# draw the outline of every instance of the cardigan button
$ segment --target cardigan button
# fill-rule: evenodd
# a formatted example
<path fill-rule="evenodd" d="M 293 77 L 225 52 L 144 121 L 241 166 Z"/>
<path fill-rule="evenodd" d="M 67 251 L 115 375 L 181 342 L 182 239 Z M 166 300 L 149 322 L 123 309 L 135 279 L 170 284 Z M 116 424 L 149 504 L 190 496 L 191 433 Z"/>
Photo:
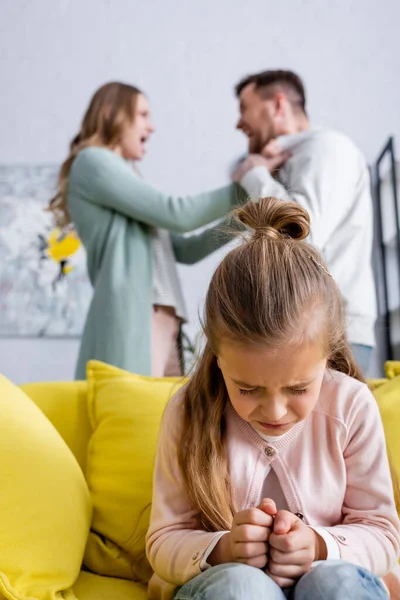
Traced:
<path fill-rule="evenodd" d="M 343 535 L 338 535 L 338 539 L 343 542 L 346 542 L 346 537 L 342 536 Z"/>
<path fill-rule="evenodd" d="M 199 555 L 199 553 L 195 553 L 192 557 L 192 560 L 195 561 L 198 559 Z"/>
<path fill-rule="evenodd" d="M 295 516 L 297 516 L 300 520 L 304 520 L 304 516 L 301 512 L 297 512 L 296 514 L 295 512 Z"/>
<path fill-rule="evenodd" d="M 276 453 L 275 449 L 269 446 L 267 446 L 264 450 L 266 456 L 271 457 L 275 455 Z"/>

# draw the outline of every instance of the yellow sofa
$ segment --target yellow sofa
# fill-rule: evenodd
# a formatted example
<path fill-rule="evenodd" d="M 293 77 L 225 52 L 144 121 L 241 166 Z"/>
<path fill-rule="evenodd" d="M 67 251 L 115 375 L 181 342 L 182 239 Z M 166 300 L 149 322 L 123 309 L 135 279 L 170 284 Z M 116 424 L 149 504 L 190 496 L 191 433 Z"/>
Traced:
<path fill-rule="evenodd" d="M 86 472 L 88 445 L 92 432 L 88 413 L 87 396 L 87 382 L 69 382 L 65 383 L 35 383 L 21 386 L 24 392 L 31 398 L 54 425 L 75 456 L 84 473 Z M 125 579 L 101 576 L 82 570 L 73 588 L 73 592 L 78 600 L 147 600 L 146 586 Z"/>
<path fill-rule="evenodd" d="M 81 548 L 76 534 L 68 549 L 77 547 L 74 566 L 53 584 L 50 572 L 45 573 L 35 564 L 31 580 L 41 579 L 41 584 L 28 580 L 10 563 L 4 568 L 0 550 L 0 599 L 13 600 L 146 600 L 147 583 L 152 573 L 145 555 L 145 535 L 148 525 L 151 499 L 152 475 L 159 425 L 166 402 L 185 381 L 181 379 L 153 379 L 134 375 L 97 361 L 90 361 L 87 371 L 87 381 L 58 383 L 35 383 L 23 385 L 18 389 L 0 375 L 0 403 L 3 396 L 24 393 L 26 402 L 32 399 L 53 434 L 62 438 L 60 442 L 76 470 L 84 474 L 92 507 L 85 506 L 85 491 L 79 490 L 82 500 L 78 509 L 84 512 L 81 525 L 86 527 L 86 548 L 82 557 L 83 568 L 75 578 L 76 560 Z M 64 536 L 67 530 L 60 525 L 59 531 L 53 535 Z M 50 594 L 44 591 L 50 581 L 54 586 Z M 14 538 L 11 525 L 8 530 L 9 541 Z M 39 502 L 38 518 L 46 519 L 46 515 L 42 515 Z M 24 399 L 11 397 L 12 405 Z M 9 581 L 7 569 L 12 570 L 13 580 Z M 50 433 L 46 430 L 37 437 L 46 437 Z M 63 560 L 62 555 L 55 562 L 56 567 Z M 45 540 L 54 541 L 47 531 Z M 20 427 L 14 422 L 10 426 L 15 429 Z M 36 483 L 35 477 L 27 494 Z M 18 528 L 18 512 L 14 520 Z M 26 411 L 26 403 L 19 411 Z M 8 483 L 8 490 L 15 484 Z M 59 550 L 55 541 L 55 552 Z"/>
<path fill-rule="evenodd" d="M 110 410 L 118 411 L 119 404 L 130 393 L 131 385 L 136 386 L 135 397 L 129 397 L 129 404 L 143 405 L 142 418 L 150 408 L 149 398 L 142 400 L 137 391 L 144 390 L 153 384 L 150 380 L 142 379 L 143 388 L 136 387 L 137 380 L 131 381 L 132 376 L 100 363 L 94 363 L 94 370 L 86 382 L 50 383 L 34 383 L 21 386 L 25 394 L 29 396 L 55 427 L 72 452 L 88 481 L 89 462 L 94 451 L 92 443 L 94 433 L 89 396 L 106 394 L 108 404 L 105 418 L 98 427 L 99 432 L 110 420 Z M 98 561 L 102 575 L 94 573 L 95 568 L 82 570 L 72 587 L 72 598 L 79 600 L 143 600 L 147 599 L 145 576 L 143 582 L 132 581 L 129 574 L 129 549 L 127 545 L 121 555 L 111 553 L 116 546 L 113 541 L 101 547 L 98 545 L 104 542 L 104 522 L 94 529 L 100 530 L 100 535 L 92 546 L 92 554 L 89 558 L 94 564 Z M 400 425 L 400 364 L 389 363 L 386 370 L 388 379 L 371 382 L 380 406 L 385 426 L 390 454 L 398 474 L 400 465 L 400 437 L 397 433 Z M 155 431 L 155 435 L 146 446 L 152 461 L 155 448 L 155 442 L 158 426 L 155 422 L 149 424 Z M 146 488 L 143 497 L 139 499 L 143 504 L 150 497 L 151 473 L 148 473 L 149 477 L 144 484 Z M 94 484 L 92 479 L 89 489 L 96 505 L 101 485 Z M 139 535 L 135 542 L 139 548 L 136 557 L 144 550 L 144 536 Z M 93 516 L 94 522 L 107 504 L 99 501 L 99 509 L 94 508 Z M 163 396 L 160 405 L 160 409 L 155 418 L 156 422 L 166 400 Z M 109 460 L 113 460 L 112 452 L 107 448 Z M 126 516 L 122 506 L 116 512 Z M 115 438 L 106 438 L 119 440 L 121 436 L 114 431 Z M 114 425 L 119 427 L 119 421 L 115 421 Z M 62 595 L 53 597 L 71 597 Z M 139 490 L 141 483 L 137 481 Z M 96 411 L 100 410 L 96 404 Z M 127 529 L 131 525 L 126 523 Z M 147 512 L 144 523 L 148 517 Z"/>

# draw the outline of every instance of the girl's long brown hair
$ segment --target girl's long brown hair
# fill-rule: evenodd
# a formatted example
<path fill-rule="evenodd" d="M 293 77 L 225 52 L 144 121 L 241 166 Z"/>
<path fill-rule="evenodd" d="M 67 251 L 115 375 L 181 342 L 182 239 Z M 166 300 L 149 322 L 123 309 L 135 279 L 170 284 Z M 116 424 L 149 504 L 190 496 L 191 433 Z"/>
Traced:
<path fill-rule="evenodd" d="M 194 374 L 185 390 L 182 433 L 178 449 L 178 460 L 189 500 L 199 516 L 203 528 L 210 532 L 231 529 L 232 518 L 236 510 L 230 485 L 225 447 L 225 411 L 228 400 L 225 384 L 217 363 L 218 351 L 221 341 L 274 347 L 320 340 L 324 344 L 329 367 L 364 382 L 363 376 L 353 358 L 346 336 L 341 295 L 319 252 L 303 240 L 309 235 L 310 223 L 308 213 L 298 204 L 280 201 L 274 198 L 263 198 L 257 203 L 250 202 L 237 211 L 237 219 L 255 232 L 225 257 L 214 274 L 207 294 L 203 327 L 206 338 L 206 346 Z"/>
<path fill-rule="evenodd" d="M 125 126 L 134 120 L 137 96 L 141 93 L 139 89 L 133 86 L 118 82 L 112 82 L 104 85 L 97 90 L 91 100 L 83 119 L 80 130 L 70 143 L 69 155 L 62 165 L 59 174 L 57 191 L 50 203 L 49 208 L 54 214 L 56 224 L 62 228 L 70 223 L 70 217 L 67 204 L 67 193 L 69 174 L 73 161 L 81 150 L 90 146 L 100 146 L 112 148 L 118 144 Z"/>

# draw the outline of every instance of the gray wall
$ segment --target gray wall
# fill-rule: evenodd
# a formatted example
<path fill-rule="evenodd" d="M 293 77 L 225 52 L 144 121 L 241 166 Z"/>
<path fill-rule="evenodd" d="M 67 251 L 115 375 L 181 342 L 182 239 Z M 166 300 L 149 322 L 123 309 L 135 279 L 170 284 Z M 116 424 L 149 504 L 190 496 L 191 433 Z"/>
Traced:
<path fill-rule="evenodd" d="M 297 70 L 306 80 L 309 98 L 309 111 L 314 123 L 336 127 L 351 136 L 371 161 L 389 133 L 399 134 L 400 79 L 400 57 L 397 38 L 400 9 L 399 0 L 338 0 L 334 3 L 317 0 L 250 0 L 246 3 L 236 0 L 153 0 L 149 2 L 130 0 L 38 0 L 29 3 L 21 0 L 2 0 L 0 8 L 0 82 L 0 163 L 62 161 L 68 142 L 77 129 L 83 110 L 95 88 L 107 80 L 118 79 L 136 83 L 150 96 L 157 132 L 149 146 L 149 154 L 141 167 L 146 178 L 166 191 L 185 194 L 226 183 L 230 161 L 245 150 L 245 140 L 234 128 L 238 108 L 231 89 L 240 76 L 264 68 L 288 67 Z M 77 340 L 0 340 L 0 370 L 16 382 L 47 379 L 70 379 L 77 349 Z M 210 258 L 194 268 L 181 270 L 191 317 L 191 333 L 197 332 L 197 311 L 202 302 L 208 280 L 221 255 Z"/>

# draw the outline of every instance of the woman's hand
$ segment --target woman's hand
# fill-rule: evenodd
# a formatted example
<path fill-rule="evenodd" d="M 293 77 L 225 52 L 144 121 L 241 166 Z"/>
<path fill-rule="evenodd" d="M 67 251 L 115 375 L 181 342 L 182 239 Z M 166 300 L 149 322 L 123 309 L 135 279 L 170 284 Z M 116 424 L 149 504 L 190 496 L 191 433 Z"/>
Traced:
<path fill-rule="evenodd" d="M 275 503 L 269 499 L 263 499 L 258 507 L 243 510 L 237 513 L 234 518 L 231 531 L 223 536 L 221 538 L 206 561 L 213 566 L 224 563 L 233 562 L 238 562 L 259 568 L 263 568 L 267 565 L 268 544 L 268 540 L 271 533 L 273 521 L 273 516 L 277 513 Z"/>
<path fill-rule="evenodd" d="M 269 559 L 267 573 L 281 588 L 292 587 L 302 575 L 309 571 L 313 562 L 319 560 L 324 560 L 328 557 L 325 541 L 316 532 L 295 515 L 287 511 L 279 511 L 275 516 L 273 531 L 269 538 Z"/>
<path fill-rule="evenodd" d="M 259 166 L 263 166 L 271 173 L 273 173 L 281 167 L 291 155 L 291 153 L 287 151 L 283 151 L 275 145 L 271 146 L 267 145 L 263 151 L 263 155 L 255 154 L 251 154 L 244 159 L 236 168 L 232 176 L 233 181 L 240 184 L 241 181 L 245 174 L 254 168 Z"/>
<path fill-rule="evenodd" d="M 285 153 L 285 152 L 279 143 L 276 139 L 271 139 L 263 148 L 260 153 L 264 158 L 268 159 L 272 159 Z M 286 153 L 290 155 L 289 151 Z"/>

